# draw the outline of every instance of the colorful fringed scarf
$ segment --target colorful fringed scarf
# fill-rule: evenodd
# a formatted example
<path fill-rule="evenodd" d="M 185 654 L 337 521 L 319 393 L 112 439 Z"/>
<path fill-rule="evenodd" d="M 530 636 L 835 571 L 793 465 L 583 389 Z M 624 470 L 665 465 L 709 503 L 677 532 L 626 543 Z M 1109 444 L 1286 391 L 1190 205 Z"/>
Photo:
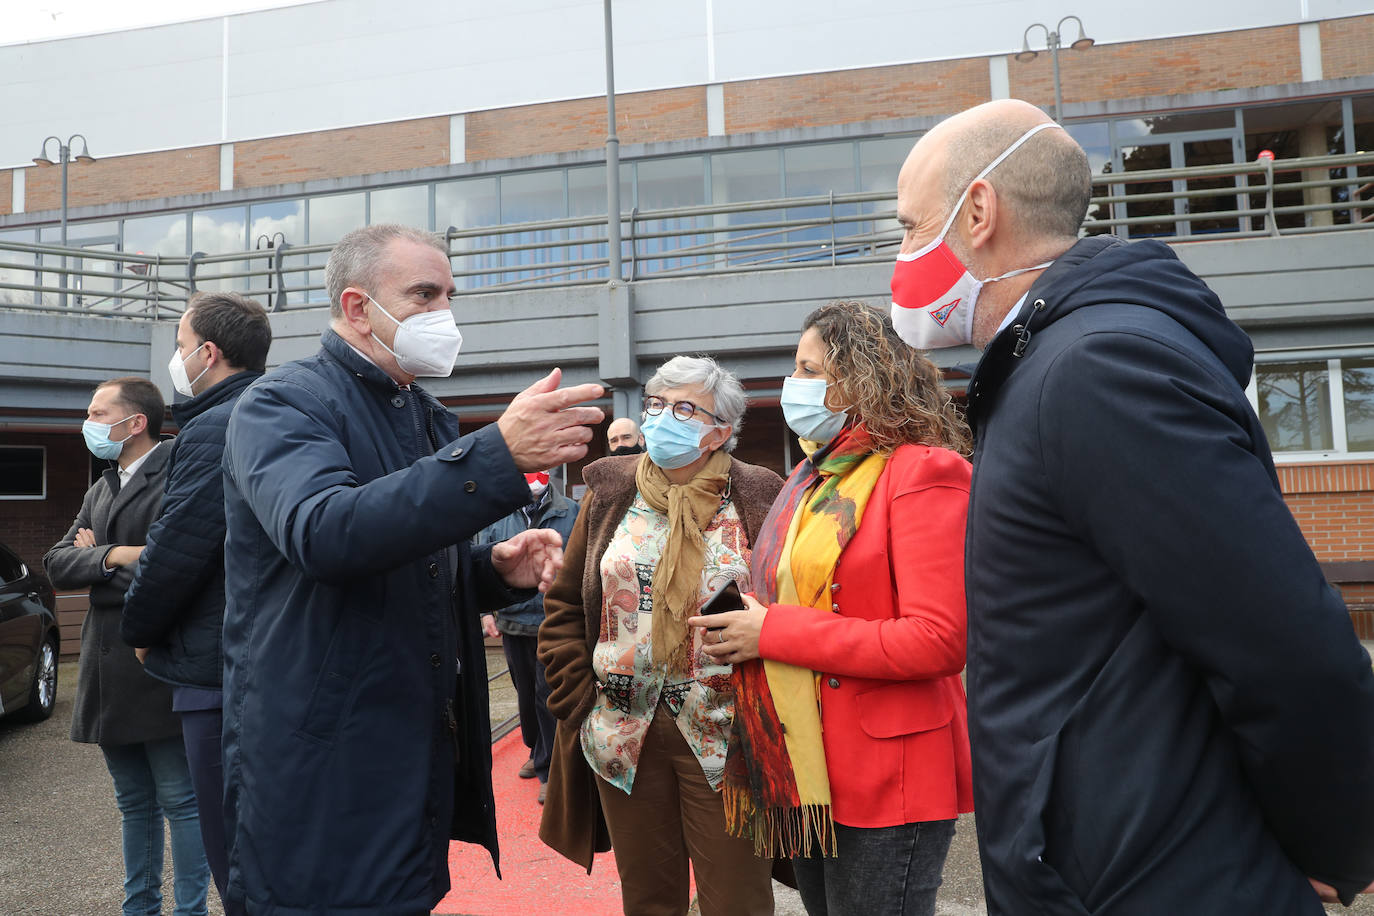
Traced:
<path fill-rule="evenodd" d="M 732 834 L 753 839 L 756 853 L 765 857 L 804 855 L 815 843 L 826 856 L 836 854 L 829 785 L 821 736 L 818 675 L 810 670 L 770 660 L 756 659 L 735 665 L 732 677 L 736 699 L 735 716 L 727 756 L 723 793 L 728 828 Z M 833 442 L 801 463 L 791 474 L 765 520 L 752 552 L 751 579 L 757 599 L 765 605 L 799 605 L 831 611 L 830 585 L 841 554 L 859 527 L 867 502 L 887 462 L 887 454 L 877 453 L 861 426 L 844 430 Z"/>

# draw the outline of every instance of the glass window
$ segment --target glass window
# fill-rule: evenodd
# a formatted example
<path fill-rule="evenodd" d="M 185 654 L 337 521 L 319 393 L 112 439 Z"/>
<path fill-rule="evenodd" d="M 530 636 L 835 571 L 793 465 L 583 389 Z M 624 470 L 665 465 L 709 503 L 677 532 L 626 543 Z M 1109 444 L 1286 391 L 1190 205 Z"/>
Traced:
<path fill-rule="evenodd" d="M 885 243 L 895 252 L 895 246 L 900 243 L 900 227 L 895 218 L 897 180 L 902 165 L 920 135 L 860 141 L 859 146 L 859 189 L 863 191 L 889 191 L 891 196 L 883 200 L 864 203 L 860 209 L 865 213 L 885 212 L 893 215 L 881 220 L 855 225 L 855 234 L 864 238 L 867 244 L 864 254 L 875 255 L 880 253 L 880 246 Z"/>
<path fill-rule="evenodd" d="M 1342 106 L 1339 100 L 1322 101 L 1248 108 L 1244 111 L 1246 161 L 1254 162 L 1263 150 L 1271 151 L 1277 160 L 1343 154 L 1345 146 Z M 1273 197 L 1276 224 L 1281 229 L 1331 224 L 1339 217 L 1340 222 L 1349 222 L 1349 210 L 1337 214 L 1330 210 L 1285 212 L 1285 208 L 1299 208 L 1311 205 L 1329 205 L 1344 196 L 1346 189 L 1319 188 L 1285 190 L 1278 186 L 1304 181 L 1317 181 L 1340 177 L 1343 170 L 1295 170 L 1281 169 L 1274 172 L 1275 191 Z M 1264 194 L 1250 194 L 1250 207 L 1261 210 L 1268 204 Z M 1259 175 L 1250 175 L 1249 184 L 1264 184 L 1264 179 Z M 1255 217 L 1256 228 L 1263 227 L 1260 219 Z"/>
<path fill-rule="evenodd" d="M 1257 411 L 1273 451 L 1322 451 L 1333 449 L 1333 438 L 1327 362 L 1261 364 L 1256 367 Z"/>
<path fill-rule="evenodd" d="M 1342 188 L 1343 198 L 1355 204 L 1353 208 L 1353 222 L 1374 223 L 1374 165 L 1366 165 L 1342 171 L 1353 172 L 1358 179 L 1357 183 Z M 1374 95 L 1352 98 L 1353 148 L 1357 153 L 1374 153 Z"/>
<path fill-rule="evenodd" d="M 310 245 L 333 244 L 349 232 L 365 225 L 365 196 L 363 192 L 311 198 L 308 203 L 308 240 Z M 319 252 L 308 255 L 308 263 L 317 268 L 308 272 L 308 284 L 310 288 L 303 295 L 308 303 L 328 303 L 323 268 L 328 259 L 328 252 Z"/>
<path fill-rule="evenodd" d="M 856 149 L 852 142 L 791 147 L 784 149 L 784 196 L 791 197 L 852 193 L 857 189 Z M 829 259 L 833 256 L 852 253 L 840 240 L 852 232 L 853 223 L 845 219 L 859 214 L 857 205 L 849 203 L 832 207 L 828 204 L 788 209 L 785 216 L 787 220 L 815 220 L 815 225 L 789 231 L 787 237 L 789 260 Z M 831 252 L 831 237 L 836 239 L 836 251 Z M 832 214 L 837 223 L 831 226 Z"/>
<path fill-rule="evenodd" d="M 39 302 L 39 294 L 36 289 L 35 271 L 21 267 L 0 267 L 0 303 L 35 305 Z M 32 253 L 0 248 L 0 262 L 21 265 L 38 265 L 37 256 Z M 31 245 L 36 243 L 36 231 L 31 229 L 0 231 L 0 242 L 17 243 Z M 16 289 L 5 288 L 4 284 L 22 288 Z"/>
<path fill-rule="evenodd" d="M 712 202 L 719 204 L 778 199 L 783 196 L 781 158 L 779 150 L 760 150 L 715 154 L 711 156 L 711 176 Z M 768 225 L 784 218 L 782 210 L 755 210 L 728 214 L 715 222 L 733 229 L 724 239 L 728 244 L 728 253 L 720 262 L 722 266 L 734 266 L 773 260 L 777 244 L 784 231 Z"/>
<path fill-rule="evenodd" d="M 1374 359 L 1343 360 L 1342 365 L 1342 379 L 1347 441 L 1347 450 L 1352 451 L 1374 451 Z"/>
<path fill-rule="evenodd" d="M 709 244 L 710 235 L 697 231 L 711 227 L 711 217 L 694 215 L 640 220 L 635 227 L 635 248 L 636 270 L 641 273 L 655 273 L 702 266 L 711 263 L 710 255 L 702 250 Z M 636 206 L 642 212 L 706 204 L 705 159 L 701 155 L 645 160 L 637 163 Z M 669 255 L 686 248 L 698 249 L 689 255 Z M 665 237 L 648 237 L 659 233 L 672 233 Z"/>
<path fill-rule="evenodd" d="M 79 245 L 83 240 L 112 238 L 118 236 L 119 228 L 116 221 L 95 221 L 91 222 L 69 222 L 67 234 L 69 245 Z M 42 227 L 41 238 L 42 243 L 61 244 L 61 225 Z"/>
<path fill-rule="evenodd" d="M 604 217 L 607 211 L 606 170 L 605 165 L 594 165 L 567 169 L 568 216 L 575 217 Z M 602 240 L 598 243 L 576 245 L 569 249 L 569 259 L 580 261 L 604 261 L 607 255 L 606 238 L 607 230 L 603 221 L 596 224 L 571 228 L 568 234 L 571 239 Z M 620 204 L 623 212 L 631 211 L 634 201 L 634 163 L 620 163 Z M 587 264 L 581 266 L 574 279 L 606 278 L 606 267 Z M 621 257 L 628 263 L 631 253 L 629 223 L 622 225 L 623 252 Z"/>
<path fill-rule="evenodd" d="M 46 495 L 45 450 L 42 446 L 0 446 L 0 499 L 6 500 L 29 499 L 44 499 Z M 0 563 L 5 559 L 0 554 Z"/>
<path fill-rule="evenodd" d="M 270 240 L 276 244 L 305 245 L 306 236 L 305 200 L 286 200 L 251 205 L 249 211 L 248 236 L 255 250 L 266 249 Z M 286 293 L 286 304 L 303 304 L 306 300 L 306 287 L 310 285 L 310 274 L 308 260 L 302 256 L 287 254 L 283 258 L 280 282 Z M 247 288 L 255 292 L 268 293 L 278 282 L 278 278 L 273 273 L 267 277 L 252 277 Z M 271 267 L 273 261 L 266 258 L 253 260 L 254 269 L 260 270 Z M 270 301 L 276 302 L 276 294 L 272 294 Z"/>
<path fill-rule="evenodd" d="M 124 219 L 122 251 L 145 254 L 184 257 L 189 253 L 187 247 L 187 214 L 180 213 L 138 218 Z"/>
<path fill-rule="evenodd" d="M 1183 132 L 1232 128 L 1236 126 L 1236 109 L 1226 108 L 1211 110 L 1152 114 L 1136 118 L 1120 119 L 1115 122 L 1118 139 L 1137 137 L 1144 137 Z"/>
<path fill-rule="evenodd" d="M 393 223 L 420 228 L 430 229 L 429 204 L 429 184 L 375 190 L 370 192 L 370 224 Z"/>
<path fill-rule="evenodd" d="M 230 207 L 196 212 L 191 215 L 191 251 L 211 255 L 241 252 L 249 248 L 247 237 L 247 209 L 243 207 Z M 215 291 L 267 291 L 266 278 L 255 278 L 252 282 L 246 277 L 226 277 L 219 279 L 223 274 L 240 273 L 250 268 L 250 263 L 263 269 L 272 262 L 264 259 L 250 262 L 231 261 L 197 265 L 197 288 Z M 270 301 L 262 300 L 267 307 L 271 306 Z"/>
<path fill-rule="evenodd" d="M 435 228 L 442 232 L 451 226 L 461 231 L 498 225 L 500 221 L 498 186 L 495 176 L 444 182 L 435 185 Z M 500 274 L 492 272 L 501 266 L 500 252 L 480 253 L 485 249 L 495 248 L 499 243 L 499 234 L 477 234 L 451 239 L 450 251 L 471 251 L 477 253 L 453 258 L 456 286 L 460 289 L 471 289 L 499 282 Z"/>
<path fill-rule="evenodd" d="M 562 169 L 506 174 L 500 180 L 501 223 L 508 224 L 561 219 L 566 215 L 564 173 Z M 502 275 L 505 282 L 539 279 L 562 281 L 566 279 L 565 268 L 554 266 L 566 259 L 565 249 L 551 244 L 567 239 L 564 229 L 540 228 L 502 235 L 502 244 L 508 246 L 540 245 L 538 248 L 509 250 L 503 253 L 503 266 L 535 267 L 535 270 L 519 271 Z"/>

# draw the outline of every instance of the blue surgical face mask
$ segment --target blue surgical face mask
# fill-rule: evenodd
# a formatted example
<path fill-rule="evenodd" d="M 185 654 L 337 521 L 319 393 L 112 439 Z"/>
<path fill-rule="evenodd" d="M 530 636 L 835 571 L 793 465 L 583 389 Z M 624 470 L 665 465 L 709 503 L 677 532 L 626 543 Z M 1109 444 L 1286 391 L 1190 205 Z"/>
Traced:
<path fill-rule="evenodd" d="M 783 387 L 780 401 L 785 420 L 790 428 L 802 439 L 827 443 L 836 437 L 844 427 L 848 417 L 844 411 L 832 411 L 824 404 L 828 385 L 823 379 L 786 377 L 783 381 Z"/>
<path fill-rule="evenodd" d="M 700 443 L 710 427 L 695 418 L 680 420 L 672 416 L 671 409 L 665 408 L 659 415 L 647 415 L 641 427 L 650 460 L 663 469 L 677 469 L 685 466 L 700 458 L 704 451 Z"/>
<path fill-rule="evenodd" d="M 116 460 L 121 453 L 124 444 L 133 434 L 117 441 L 111 441 L 110 434 L 112 428 L 137 415 L 130 415 L 112 424 L 107 424 L 89 420 L 83 422 L 82 431 L 87 447 L 94 456 L 106 460 Z"/>

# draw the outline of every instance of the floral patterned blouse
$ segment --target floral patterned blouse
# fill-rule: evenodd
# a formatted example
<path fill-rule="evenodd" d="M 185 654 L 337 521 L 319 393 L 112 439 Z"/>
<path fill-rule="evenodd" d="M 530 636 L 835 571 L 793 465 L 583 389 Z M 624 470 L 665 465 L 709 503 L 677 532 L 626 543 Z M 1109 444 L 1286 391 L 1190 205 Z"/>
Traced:
<path fill-rule="evenodd" d="M 591 768 L 609 783 L 630 794 L 645 734 L 661 700 L 675 721 L 713 788 L 718 788 L 722 778 L 734 704 L 730 688 L 731 666 L 717 663 L 703 652 L 702 629 L 688 628 L 692 642 L 690 669 L 686 680 L 669 681 L 666 666 L 653 664 L 651 647 L 652 577 L 668 536 L 669 518 L 653 509 L 637 494 L 601 559 L 603 598 L 600 634 L 591 660 L 598 687 L 597 701 L 580 728 L 581 748 Z M 699 607 L 730 578 L 747 591 L 749 555 L 745 526 L 733 504 L 726 499 L 704 532 L 705 552 Z"/>

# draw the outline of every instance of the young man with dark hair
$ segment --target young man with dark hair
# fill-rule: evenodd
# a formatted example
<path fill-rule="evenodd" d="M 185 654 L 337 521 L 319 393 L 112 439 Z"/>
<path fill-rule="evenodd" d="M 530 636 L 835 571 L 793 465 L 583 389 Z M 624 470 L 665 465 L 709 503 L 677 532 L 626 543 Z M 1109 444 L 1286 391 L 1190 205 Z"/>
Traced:
<path fill-rule="evenodd" d="M 230 413 L 243 391 L 263 373 L 272 334 L 264 308 L 236 292 L 197 294 L 179 321 L 175 352 L 168 367 L 176 389 L 190 398 L 171 408 L 181 430 L 170 453 L 162 512 L 152 526 L 125 603 L 121 633 L 153 676 L 172 685 L 172 708 L 181 718 L 183 738 L 200 813 L 200 827 L 210 868 L 228 916 L 244 911 L 225 895 L 228 867 L 224 826 L 221 750 L 222 710 L 222 633 L 224 606 L 224 555 L 225 522 L 221 462 Z"/>
<path fill-rule="evenodd" d="M 171 443 L 158 443 L 165 405 L 156 387 L 145 379 L 128 377 L 104 382 L 93 394 L 83 432 L 89 451 L 113 464 L 88 490 L 79 513 L 67 535 L 44 556 L 44 566 L 54 587 L 90 589 L 90 609 L 83 626 L 80 664 L 71 735 L 74 741 L 100 745 L 112 778 L 122 823 L 126 916 L 160 910 L 163 857 L 163 819 L 169 824 L 174 862 L 176 916 L 205 914 L 209 876 L 201 841 L 195 799 L 179 724 L 173 713 L 171 690 L 141 670 L 132 648 L 120 638 L 120 612 L 149 528 L 159 509 Z"/>

